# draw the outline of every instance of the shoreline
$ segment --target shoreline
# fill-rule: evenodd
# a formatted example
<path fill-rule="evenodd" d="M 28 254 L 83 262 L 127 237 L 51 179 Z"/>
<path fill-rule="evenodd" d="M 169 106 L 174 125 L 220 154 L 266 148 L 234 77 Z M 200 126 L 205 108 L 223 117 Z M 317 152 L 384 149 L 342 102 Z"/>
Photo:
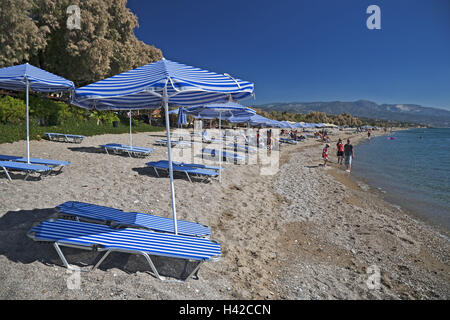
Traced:
<path fill-rule="evenodd" d="M 204 263 L 199 272 L 200 279 L 181 283 L 166 283 L 152 277 L 140 257 L 123 254 L 111 255 L 100 269 L 82 274 L 80 290 L 68 290 L 66 282 L 70 276 L 51 246 L 36 243 L 25 236 L 32 225 L 51 216 L 55 206 L 65 201 L 83 201 L 129 211 L 145 212 L 171 217 L 168 177 L 157 177 L 144 166 L 146 162 L 167 158 L 167 148 L 153 145 L 164 133 L 139 133 L 132 136 L 135 145 L 156 148 L 149 158 L 139 159 L 105 154 L 97 145 L 107 143 L 128 143 L 128 134 L 111 134 L 89 137 L 80 145 L 40 141 L 31 141 L 33 156 L 73 162 L 61 174 L 36 181 L 14 179 L 12 183 L 0 180 L 0 243 L 0 299 L 149 299 L 153 300 L 176 299 L 217 299 L 222 300 L 247 299 L 448 299 L 450 290 L 449 243 L 404 215 L 398 215 L 391 206 L 371 192 L 347 186 L 350 181 L 343 171 L 319 166 L 322 143 L 313 138 L 295 145 L 283 145 L 280 154 L 280 170 L 274 176 L 260 176 L 258 165 L 232 165 L 225 162 L 221 185 L 217 181 L 192 183 L 181 177 L 174 178 L 178 218 L 211 226 L 212 238 L 222 245 L 221 261 Z M 67 249 L 69 262 L 92 263 L 95 253 Z M 374 265 L 380 268 L 380 289 L 369 290 L 366 283 L 369 276 L 366 269 Z M 22 154 L 24 143 L 0 144 L 0 152 L 6 154 Z M 333 139 L 353 134 L 337 132 Z"/>
<path fill-rule="evenodd" d="M 426 261 L 428 267 L 436 268 L 441 271 L 436 279 L 426 279 L 439 288 L 439 278 L 443 277 L 443 287 L 449 286 L 448 269 L 448 239 L 437 230 L 421 221 L 414 220 L 407 212 L 395 212 L 393 205 L 380 197 L 373 187 L 359 181 L 357 177 L 353 179 L 342 169 L 337 167 L 336 163 L 332 163 L 326 170 L 322 170 L 314 175 L 314 179 L 329 178 L 333 179 L 324 184 L 324 189 L 330 189 L 331 194 L 337 194 L 338 207 L 344 204 L 349 206 L 348 210 L 331 209 L 325 215 L 308 217 L 297 223 L 313 226 L 316 234 L 303 232 L 310 238 L 317 238 L 316 233 L 321 235 L 320 242 L 312 251 L 329 252 L 326 258 L 318 259 L 310 252 L 312 264 L 300 261 L 291 255 L 291 262 L 316 281 L 302 281 L 305 288 L 298 292 L 298 298 L 315 299 L 419 299 L 427 298 L 448 297 L 448 289 L 440 290 L 440 294 L 430 293 L 424 296 L 419 292 L 424 289 L 421 285 L 403 286 L 397 275 L 392 275 L 392 270 L 399 269 L 399 274 L 403 275 L 414 270 L 416 276 L 414 280 L 419 283 L 428 277 L 429 270 L 421 269 L 413 260 L 408 266 L 403 265 L 407 257 L 402 257 L 402 264 L 386 254 L 391 250 L 398 251 L 398 247 L 403 246 L 407 243 L 411 244 L 411 249 L 406 245 L 407 250 L 413 249 L 410 255 L 416 255 L 416 261 Z M 341 282 L 337 273 L 330 281 L 339 289 L 337 294 L 323 294 L 323 290 L 318 289 L 317 284 L 328 278 L 337 270 L 346 275 Z M 366 272 L 372 266 L 377 266 L 381 274 L 380 290 L 368 290 L 365 282 L 371 274 Z M 431 256 L 422 249 L 431 241 L 439 247 Z M 319 154 L 323 143 L 318 142 L 314 145 L 299 149 L 304 153 L 309 149 L 316 149 L 315 154 Z M 349 136 L 355 146 L 366 137 L 361 136 Z M 288 267 L 286 272 L 294 277 L 297 272 Z M 292 149 L 291 166 L 295 159 L 297 150 Z M 298 256 L 305 256 L 305 250 L 296 249 Z M 334 231 L 344 220 L 344 230 Z M 326 273 L 321 271 L 325 266 L 333 269 Z M 327 225 L 334 235 L 329 235 L 325 230 Z M 395 236 L 389 241 L 381 240 L 387 236 Z M 369 257 L 366 251 L 373 251 L 373 247 L 378 247 Z M 291 279 L 286 281 L 290 287 L 294 286 Z M 361 295 L 354 295 L 355 291 L 365 292 Z M 284 239 L 284 245 L 289 242 L 288 237 Z M 350 241 L 340 241 L 348 236 Z M 291 291 L 288 298 L 295 298 Z M 319 156 L 316 156 L 316 163 L 320 162 Z M 322 204 L 319 200 L 316 207 Z M 339 197 L 344 193 L 347 197 Z M 301 186 L 307 188 L 307 183 Z M 326 203 L 328 197 L 323 197 Z M 373 235 L 379 233 L 379 238 Z M 353 278 L 353 281 L 344 281 Z M 356 221 L 353 225 L 350 221 Z"/>

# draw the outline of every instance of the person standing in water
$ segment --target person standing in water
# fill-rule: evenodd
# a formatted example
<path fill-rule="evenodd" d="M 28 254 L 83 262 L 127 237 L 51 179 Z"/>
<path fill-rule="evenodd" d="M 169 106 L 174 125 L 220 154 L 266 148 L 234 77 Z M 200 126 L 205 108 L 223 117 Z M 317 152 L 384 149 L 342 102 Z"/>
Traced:
<path fill-rule="evenodd" d="M 339 165 L 341 165 L 343 164 L 344 154 L 344 145 L 342 141 L 343 140 L 339 138 L 338 142 L 336 146 L 337 146 L 337 161 Z"/>
<path fill-rule="evenodd" d="M 347 144 L 344 145 L 344 153 L 346 169 L 347 172 L 351 172 L 352 159 L 354 158 L 354 149 L 350 142 L 350 139 L 347 139 Z"/>
<path fill-rule="evenodd" d="M 369 128 L 367 132 L 368 138 L 369 140 L 371 136 L 371 131 Z"/>

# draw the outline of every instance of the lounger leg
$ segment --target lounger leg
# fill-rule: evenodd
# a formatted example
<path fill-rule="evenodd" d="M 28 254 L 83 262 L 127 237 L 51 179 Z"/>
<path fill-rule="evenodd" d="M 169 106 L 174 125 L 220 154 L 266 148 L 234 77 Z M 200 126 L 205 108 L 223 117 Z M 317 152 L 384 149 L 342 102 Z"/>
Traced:
<path fill-rule="evenodd" d="M 9 181 L 13 181 L 12 180 L 6 168 L 4 166 L 3 169 Z"/>
<path fill-rule="evenodd" d="M 189 181 L 192 183 L 192 181 L 190 177 L 188 172 L 185 172 L 187 176 Z"/>
<path fill-rule="evenodd" d="M 30 173 L 30 171 L 27 171 L 26 175 L 24 179 L 25 180 L 29 177 Z"/>
<path fill-rule="evenodd" d="M 82 271 L 81 268 L 77 267 L 72 267 L 74 266 L 69 265 L 67 261 L 58 244 L 55 242 L 53 245 L 57 252 L 65 267 L 70 270 L 75 271 Z"/>
<path fill-rule="evenodd" d="M 91 270 L 94 270 L 104 261 L 111 251 L 112 250 L 108 250 L 97 263 Z"/>
<path fill-rule="evenodd" d="M 157 271 L 157 270 L 148 254 L 144 252 L 141 252 L 141 254 L 145 257 L 151 268 L 154 274 L 158 279 L 163 281 L 167 281 L 168 280 L 163 277 L 161 277 Z"/>
<path fill-rule="evenodd" d="M 160 177 L 160 176 L 156 168 L 154 167 L 153 167 L 155 172 L 158 177 Z"/>

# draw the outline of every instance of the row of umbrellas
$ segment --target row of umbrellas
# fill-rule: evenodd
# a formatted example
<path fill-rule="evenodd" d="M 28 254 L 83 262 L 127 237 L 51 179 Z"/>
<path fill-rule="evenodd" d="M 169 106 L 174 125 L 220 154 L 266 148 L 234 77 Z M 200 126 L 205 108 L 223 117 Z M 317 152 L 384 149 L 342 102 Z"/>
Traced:
<path fill-rule="evenodd" d="M 178 234 L 173 173 L 168 104 L 187 105 L 198 107 L 192 114 L 217 118 L 221 121 L 222 115 L 227 117 L 236 116 L 248 116 L 255 113 L 252 109 L 241 106 L 222 104 L 233 100 L 237 101 L 253 96 L 254 84 L 250 82 L 234 78 L 227 74 L 220 74 L 164 59 L 111 77 L 80 88 L 75 89 L 73 82 L 27 64 L 0 69 L 0 88 L 11 90 L 26 91 L 27 123 L 27 161 L 30 162 L 29 134 L 29 106 L 28 95 L 30 90 L 41 92 L 60 92 L 67 91 L 71 92 L 71 103 L 82 108 L 102 110 L 132 110 L 157 108 L 163 105 L 165 109 L 165 119 L 166 125 L 172 213 L 173 217 L 175 234 Z"/>
<path fill-rule="evenodd" d="M 309 123 L 301 122 L 297 123 L 293 122 L 273 120 L 254 113 L 250 113 L 248 114 L 223 114 L 221 119 L 233 123 L 246 123 L 250 126 L 259 126 L 277 128 L 286 128 L 290 129 L 303 128 L 314 128 L 333 127 L 337 127 L 333 124 L 313 123 Z M 200 114 L 195 112 L 199 107 L 195 107 L 187 108 L 183 107 L 169 111 L 169 114 L 177 114 L 177 124 L 180 125 L 187 124 L 187 120 L 186 115 L 193 115 L 197 119 L 214 119 L 218 116 L 212 116 L 208 113 Z M 237 108 L 246 108 L 236 103 L 232 104 Z"/>

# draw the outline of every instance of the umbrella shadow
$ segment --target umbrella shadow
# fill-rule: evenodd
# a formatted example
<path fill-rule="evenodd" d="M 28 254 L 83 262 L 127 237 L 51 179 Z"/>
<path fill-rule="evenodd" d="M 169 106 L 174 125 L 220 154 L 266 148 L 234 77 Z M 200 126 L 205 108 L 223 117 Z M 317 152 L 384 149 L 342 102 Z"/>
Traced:
<path fill-rule="evenodd" d="M 68 147 L 69 150 L 76 152 L 80 152 L 95 153 L 105 153 L 103 149 L 95 147 Z"/>
<path fill-rule="evenodd" d="M 52 244 L 38 241 L 34 241 L 27 236 L 27 233 L 35 226 L 41 222 L 52 218 L 56 218 L 56 212 L 55 208 L 13 211 L 7 211 L 0 219 L 0 255 L 15 263 L 28 264 L 39 262 L 46 266 L 52 267 L 57 266 L 65 267 L 62 262 Z M 130 274 L 138 272 L 148 272 L 151 270 L 145 258 L 139 255 L 134 255 L 116 252 L 108 256 L 98 269 L 105 271 L 116 268 Z M 186 260 L 164 257 L 152 256 L 151 258 L 160 275 L 179 279 L 183 279 L 192 272 L 198 263 Z M 69 263 L 81 267 L 90 267 L 94 265 L 104 253 L 100 252 L 87 251 L 74 248 L 60 247 Z"/>

